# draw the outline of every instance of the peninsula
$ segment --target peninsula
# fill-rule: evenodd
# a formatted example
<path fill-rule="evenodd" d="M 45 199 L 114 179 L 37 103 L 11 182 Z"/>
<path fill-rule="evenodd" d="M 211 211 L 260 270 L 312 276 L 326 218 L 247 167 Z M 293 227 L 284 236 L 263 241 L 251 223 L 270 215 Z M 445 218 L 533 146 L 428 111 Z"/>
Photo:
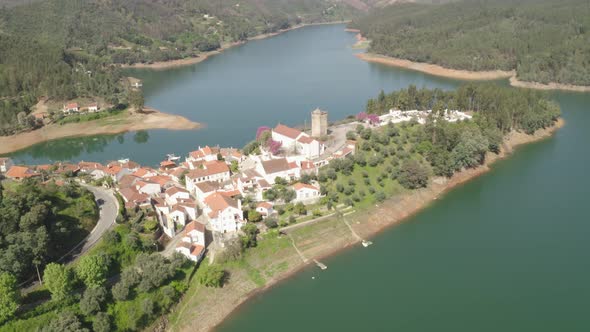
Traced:
<path fill-rule="evenodd" d="M 63 124 L 52 123 L 36 129 L 9 136 L 0 136 L 0 154 L 7 154 L 42 142 L 69 137 L 74 137 L 91 136 L 105 134 L 114 134 L 126 132 L 153 129 L 186 130 L 199 129 L 202 125 L 199 123 L 191 121 L 184 117 L 177 115 L 163 113 L 152 108 L 146 107 L 142 112 L 124 111 L 122 113 L 101 119 L 83 122 L 75 122 Z"/>
<path fill-rule="evenodd" d="M 128 159 L 110 161 L 105 165 L 96 162 L 58 163 L 51 165 L 15 165 L 10 158 L 0 158 L 3 186 L 19 189 L 19 182 L 32 187 L 54 188 L 64 185 L 70 193 L 78 182 L 109 188 L 116 192 L 118 211 L 118 225 L 72 266 L 49 261 L 36 275 L 48 290 L 35 289 L 21 301 L 18 297 L 10 300 L 12 309 L 3 316 L 6 323 L 0 330 L 30 330 L 46 324 L 100 325 L 119 330 L 147 329 L 152 323 L 171 330 L 206 331 L 218 324 L 246 299 L 309 264 L 325 269 L 322 258 L 357 243 L 369 246 L 371 236 L 411 215 L 451 188 L 487 171 L 492 162 L 509 154 L 515 146 L 548 137 L 562 125 L 559 106 L 537 91 L 512 89 L 491 84 L 470 84 L 453 91 L 418 89 L 413 86 L 369 99 L 365 110 L 337 124 L 329 125 L 327 112 L 317 109 L 311 112 L 311 130 L 305 131 L 279 124 L 273 128 L 262 126 L 252 135 L 255 139 L 242 149 L 202 146 L 188 153 L 182 162 L 180 156 L 169 155 L 157 167 L 143 166 Z M 18 278 L 22 282 L 36 270 L 34 257 L 29 254 Z M 61 273 L 70 277 L 59 279 L 64 288 L 54 287 L 53 278 Z M 18 292 L 14 276 L 9 284 L 10 292 Z M 81 295 L 75 286 L 85 289 Z M 93 273 L 86 273 L 90 263 Z"/>

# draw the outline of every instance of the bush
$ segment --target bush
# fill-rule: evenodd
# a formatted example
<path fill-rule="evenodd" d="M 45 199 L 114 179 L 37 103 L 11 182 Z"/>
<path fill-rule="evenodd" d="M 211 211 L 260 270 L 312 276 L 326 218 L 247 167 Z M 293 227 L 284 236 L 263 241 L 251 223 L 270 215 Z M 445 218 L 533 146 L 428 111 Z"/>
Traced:
<path fill-rule="evenodd" d="M 384 193 L 380 191 L 375 194 L 375 200 L 378 202 L 383 202 L 386 198 L 385 194 Z"/>
<path fill-rule="evenodd" d="M 81 299 L 79 304 L 80 310 L 83 314 L 87 316 L 92 314 L 101 310 L 107 298 L 107 290 L 103 287 L 92 287 L 86 289 Z"/>
<path fill-rule="evenodd" d="M 272 218 L 267 218 L 265 221 L 265 225 L 269 228 L 274 228 L 278 227 L 278 224 L 276 219 Z"/>
<path fill-rule="evenodd" d="M 398 178 L 399 183 L 404 187 L 408 189 L 415 189 L 419 188 L 426 187 L 428 183 L 428 170 L 418 162 L 415 160 L 407 160 L 402 164 Z"/>
<path fill-rule="evenodd" d="M 92 327 L 94 332 L 107 332 L 111 331 L 111 321 L 110 317 L 107 313 L 103 312 L 100 312 L 95 315 L 92 325 Z"/>
<path fill-rule="evenodd" d="M 214 287 L 218 288 L 222 286 L 225 275 L 225 271 L 223 269 L 220 265 L 206 265 L 202 266 L 198 269 L 196 277 L 199 283 L 207 287 Z"/>

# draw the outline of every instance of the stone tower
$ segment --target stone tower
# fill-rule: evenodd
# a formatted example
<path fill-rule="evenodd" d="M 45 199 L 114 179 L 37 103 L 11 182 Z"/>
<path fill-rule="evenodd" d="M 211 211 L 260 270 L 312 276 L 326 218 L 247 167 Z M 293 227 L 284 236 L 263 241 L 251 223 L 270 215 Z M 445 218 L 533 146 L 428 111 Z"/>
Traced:
<path fill-rule="evenodd" d="M 327 135 L 328 123 L 328 113 L 317 108 L 311 112 L 311 116 L 312 124 L 311 126 L 312 130 L 312 137 L 318 138 Z"/>

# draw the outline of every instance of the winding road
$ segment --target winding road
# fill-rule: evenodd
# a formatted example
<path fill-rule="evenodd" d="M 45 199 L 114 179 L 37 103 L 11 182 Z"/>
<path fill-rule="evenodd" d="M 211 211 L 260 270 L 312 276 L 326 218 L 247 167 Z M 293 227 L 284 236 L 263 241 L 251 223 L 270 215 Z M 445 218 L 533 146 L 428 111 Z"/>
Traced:
<path fill-rule="evenodd" d="M 111 189 L 107 189 L 100 187 L 96 187 L 83 184 L 80 185 L 92 192 L 99 207 L 99 219 L 95 227 L 83 242 L 84 244 L 79 254 L 79 255 L 83 254 L 90 249 L 93 245 L 97 243 L 107 230 L 111 228 L 115 223 L 118 212 L 118 202 Z M 102 201 L 102 204 L 98 203 Z"/>

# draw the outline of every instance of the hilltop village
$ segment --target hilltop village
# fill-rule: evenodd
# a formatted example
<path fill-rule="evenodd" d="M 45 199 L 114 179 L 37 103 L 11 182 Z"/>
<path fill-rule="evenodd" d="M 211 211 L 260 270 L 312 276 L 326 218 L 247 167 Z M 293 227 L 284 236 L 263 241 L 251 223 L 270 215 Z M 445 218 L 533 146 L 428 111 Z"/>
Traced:
<path fill-rule="evenodd" d="M 34 177 L 48 178 L 52 175 L 66 175 L 61 178 L 78 177 L 80 181 L 113 189 L 124 209 L 142 212 L 157 219 L 163 236 L 167 237 L 167 250 L 173 249 L 195 262 L 201 261 L 207 249 L 222 250 L 226 241 L 236 237 L 247 223 L 253 222 L 262 230 L 321 216 L 323 207 L 318 203 L 325 194 L 316 179 L 319 168 L 337 159 L 342 159 L 355 153 L 357 143 L 348 135 L 359 127 L 374 128 L 392 123 L 411 121 L 423 123 L 430 111 L 403 111 L 393 110 L 381 116 L 360 113 L 350 121 L 329 127 L 327 112 L 317 109 L 311 112 L 311 129 L 309 133 L 279 123 L 274 128 L 260 127 L 256 134 L 256 140 L 248 145 L 241 151 L 237 149 L 205 146 L 192 151 L 181 161 L 180 157 L 169 155 L 155 168 L 140 165 L 129 159 L 113 161 L 105 165 L 96 162 L 62 163 L 51 165 L 23 166 L 15 165 L 10 158 L 0 158 L 0 171 L 7 179 L 18 180 Z M 456 111 L 444 111 L 443 118 L 450 122 L 469 119 L 470 115 Z M 298 214 L 285 214 L 284 207 L 287 203 L 295 206 Z"/>

